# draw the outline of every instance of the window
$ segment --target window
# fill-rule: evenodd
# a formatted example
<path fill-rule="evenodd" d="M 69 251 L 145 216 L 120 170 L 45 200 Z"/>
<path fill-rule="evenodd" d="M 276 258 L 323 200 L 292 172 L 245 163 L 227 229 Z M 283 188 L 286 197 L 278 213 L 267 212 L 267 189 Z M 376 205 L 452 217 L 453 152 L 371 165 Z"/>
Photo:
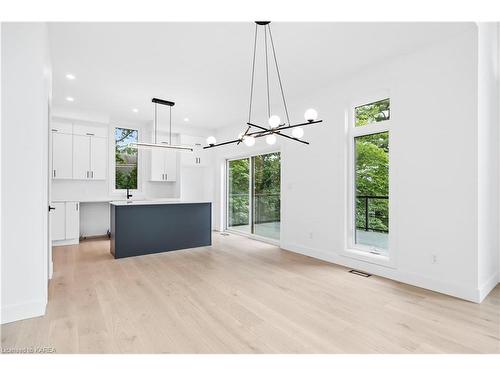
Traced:
<path fill-rule="evenodd" d="M 138 130 L 122 128 L 115 128 L 115 189 L 137 189 L 138 163 L 138 152 L 137 148 L 130 147 L 128 146 L 132 143 L 138 142 Z"/>
<path fill-rule="evenodd" d="M 389 98 L 354 108 L 354 126 L 350 128 L 352 146 L 352 155 L 353 181 L 351 189 L 353 198 L 352 200 L 353 226 L 351 235 L 353 248 L 385 256 L 389 256 L 389 205 L 390 201 L 389 190 L 389 137 L 390 103 Z"/>
<path fill-rule="evenodd" d="M 280 153 L 276 152 L 235 160 L 227 160 L 227 200 L 226 204 L 227 212 L 227 228 L 245 233 L 276 240 L 280 239 L 280 202 L 281 168 Z"/>
<path fill-rule="evenodd" d="M 390 119 L 390 103 L 389 99 L 385 99 L 376 102 L 359 106 L 355 108 L 355 127 L 363 126 L 378 122 L 385 121 Z"/>

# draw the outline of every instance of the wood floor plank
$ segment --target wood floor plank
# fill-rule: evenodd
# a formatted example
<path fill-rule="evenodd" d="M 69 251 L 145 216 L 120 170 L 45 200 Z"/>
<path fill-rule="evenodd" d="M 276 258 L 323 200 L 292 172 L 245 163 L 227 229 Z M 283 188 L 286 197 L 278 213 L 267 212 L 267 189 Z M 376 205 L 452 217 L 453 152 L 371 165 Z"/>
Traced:
<path fill-rule="evenodd" d="M 60 353 L 500 353 L 500 286 L 496 287 L 482 304 L 475 304 L 430 291 L 378 277 L 362 278 L 348 273 L 346 268 L 279 249 L 275 246 L 234 235 L 224 237 L 214 233 L 213 246 L 116 260 L 109 253 L 109 241 L 101 239 L 88 240 L 76 245 L 54 248 L 54 275 L 49 286 L 49 300 L 46 316 L 2 325 L 2 348 L 49 347 Z"/>

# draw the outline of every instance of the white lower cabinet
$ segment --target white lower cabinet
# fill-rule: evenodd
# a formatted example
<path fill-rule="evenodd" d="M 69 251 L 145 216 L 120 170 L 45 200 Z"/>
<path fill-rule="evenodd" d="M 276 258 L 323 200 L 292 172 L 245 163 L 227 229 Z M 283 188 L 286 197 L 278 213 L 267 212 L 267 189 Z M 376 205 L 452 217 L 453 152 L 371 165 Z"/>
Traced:
<path fill-rule="evenodd" d="M 59 202 L 57 203 L 52 203 L 52 207 L 55 209 L 51 211 L 51 236 L 53 241 L 63 240 L 66 238 L 65 227 L 65 202 Z"/>
<path fill-rule="evenodd" d="M 68 201 L 66 202 L 53 202 L 51 206 L 56 209 L 51 211 L 51 235 L 54 246 L 58 244 L 63 245 L 69 243 L 78 243 L 80 235 L 80 223 L 79 202 L 73 201 Z"/>

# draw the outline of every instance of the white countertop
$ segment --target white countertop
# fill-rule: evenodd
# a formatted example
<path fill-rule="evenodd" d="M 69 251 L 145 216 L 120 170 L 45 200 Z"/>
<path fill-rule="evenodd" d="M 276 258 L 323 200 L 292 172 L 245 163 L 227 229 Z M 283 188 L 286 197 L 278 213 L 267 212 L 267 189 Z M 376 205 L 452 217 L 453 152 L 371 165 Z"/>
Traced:
<path fill-rule="evenodd" d="M 177 204 L 189 204 L 208 203 L 212 203 L 207 201 L 192 201 L 173 199 L 160 199 L 156 200 L 149 200 L 115 201 L 110 202 L 111 205 L 118 206 L 127 206 L 148 205 L 154 205 Z"/>

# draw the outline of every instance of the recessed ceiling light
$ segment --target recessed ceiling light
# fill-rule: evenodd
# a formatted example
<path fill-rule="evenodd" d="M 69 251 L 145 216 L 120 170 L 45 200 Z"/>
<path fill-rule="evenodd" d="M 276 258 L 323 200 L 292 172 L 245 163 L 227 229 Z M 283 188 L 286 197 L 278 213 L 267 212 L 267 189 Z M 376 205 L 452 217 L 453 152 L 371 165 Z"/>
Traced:
<path fill-rule="evenodd" d="M 76 78 L 75 75 L 68 73 L 67 75 L 66 73 L 66 78 L 69 80 L 74 80 Z"/>
<path fill-rule="evenodd" d="M 69 102 L 74 102 L 74 98 L 72 97 L 66 97 L 66 100 Z"/>
<path fill-rule="evenodd" d="M 185 123 L 186 122 L 189 122 L 189 118 L 185 117 L 187 118 L 184 118 Z"/>
<path fill-rule="evenodd" d="M 138 113 L 139 110 L 137 108 L 133 108 L 132 110 L 134 113 Z"/>

